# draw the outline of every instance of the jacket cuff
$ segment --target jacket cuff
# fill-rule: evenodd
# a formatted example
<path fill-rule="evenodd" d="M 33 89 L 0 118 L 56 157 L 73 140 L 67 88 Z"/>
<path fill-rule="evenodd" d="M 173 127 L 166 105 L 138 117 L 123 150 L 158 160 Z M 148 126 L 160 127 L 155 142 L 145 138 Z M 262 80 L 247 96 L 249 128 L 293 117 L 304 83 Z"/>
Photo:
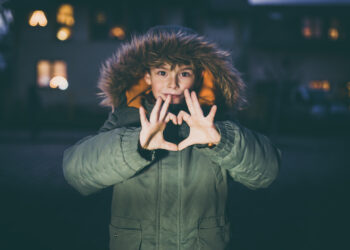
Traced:
<path fill-rule="evenodd" d="M 138 140 L 138 149 L 137 149 L 141 156 L 147 160 L 149 161 L 153 161 L 155 158 L 156 151 L 155 150 L 151 150 L 145 149 L 141 147 L 140 140 Z"/>
<path fill-rule="evenodd" d="M 139 136 L 141 128 L 127 128 L 121 138 L 121 147 L 124 160 L 125 163 L 132 169 L 137 172 L 138 171 L 142 168 L 150 164 L 154 159 L 154 154 L 149 155 L 139 150 Z"/>
<path fill-rule="evenodd" d="M 220 165 L 221 165 L 222 161 L 231 152 L 235 142 L 235 130 L 230 123 L 226 122 L 216 122 L 215 125 L 219 132 L 221 136 L 220 141 L 217 145 L 211 148 L 207 147 L 203 148 L 198 148 L 199 151 L 209 156 L 210 159 L 214 162 Z"/>

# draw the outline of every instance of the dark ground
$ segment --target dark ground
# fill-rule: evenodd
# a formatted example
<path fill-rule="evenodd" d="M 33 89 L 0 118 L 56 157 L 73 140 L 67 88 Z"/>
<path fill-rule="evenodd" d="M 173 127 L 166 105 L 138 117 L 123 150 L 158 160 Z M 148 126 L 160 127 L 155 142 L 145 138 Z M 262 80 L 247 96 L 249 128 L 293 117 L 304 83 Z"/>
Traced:
<path fill-rule="evenodd" d="M 267 249 L 272 250 L 305 250 L 350 249 L 348 245 L 350 213 L 349 197 L 350 185 L 349 179 L 350 169 L 349 159 L 350 151 L 350 137 L 332 136 L 304 137 L 298 136 L 275 136 L 271 138 L 283 152 L 282 167 L 279 177 L 268 189 L 253 191 L 247 189 L 237 183 L 232 182 L 230 200 L 232 215 L 234 249 L 245 250 Z M 9 250 L 25 249 L 46 250 L 100 250 L 107 249 L 111 190 L 108 189 L 88 197 L 83 197 L 70 187 L 64 180 L 61 167 L 63 150 L 88 133 L 48 132 L 41 134 L 34 143 L 26 132 L 11 132 L 1 131 L 0 136 L 0 217 L 1 228 L 0 249 Z"/>

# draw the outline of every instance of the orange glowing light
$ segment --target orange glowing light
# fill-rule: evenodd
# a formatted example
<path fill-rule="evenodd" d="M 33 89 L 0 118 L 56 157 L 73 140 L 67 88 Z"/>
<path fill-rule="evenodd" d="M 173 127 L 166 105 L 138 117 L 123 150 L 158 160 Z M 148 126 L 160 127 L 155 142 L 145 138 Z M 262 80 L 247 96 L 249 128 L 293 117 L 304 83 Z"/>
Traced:
<path fill-rule="evenodd" d="M 302 31 L 303 34 L 305 38 L 311 38 L 312 36 L 312 32 L 310 27 L 304 27 Z"/>
<path fill-rule="evenodd" d="M 315 90 L 322 90 L 326 92 L 329 92 L 330 90 L 330 84 L 328 80 L 321 80 L 323 81 L 318 80 L 314 80 L 309 83 L 309 88 Z"/>
<path fill-rule="evenodd" d="M 333 40 L 337 40 L 339 37 L 339 32 L 337 28 L 330 28 L 328 32 L 329 37 Z"/>
<path fill-rule="evenodd" d="M 125 30 L 124 32 L 123 28 L 116 26 L 117 27 L 113 27 L 110 31 L 110 36 L 115 37 L 121 40 L 123 40 L 125 37 Z"/>
<path fill-rule="evenodd" d="M 323 81 L 322 84 L 322 89 L 327 92 L 330 90 L 330 83 L 327 81 Z"/>
<path fill-rule="evenodd" d="M 34 27 L 35 26 L 39 26 L 44 27 L 46 26 L 48 22 L 45 13 L 41 10 L 37 10 L 33 11 L 29 19 L 29 25 Z"/>
<path fill-rule="evenodd" d="M 64 41 L 71 37 L 72 32 L 71 31 L 69 28 L 65 27 L 61 27 L 58 31 L 56 36 L 58 37 L 56 38 L 62 41 Z"/>
<path fill-rule="evenodd" d="M 49 87 L 50 86 L 52 88 L 57 88 L 57 87 L 62 90 L 66 90 L 68 87 L 68 81 L 62 76 L 56 76 L 51 79 Z"/>
<path fill-rule="evenodd" d="M 73 26 L 75 22 L 74 17 L 74 9 L 72 5 L 68 4 L 62 4 L 59 8 L 57 14 L 56 19 L 58 23 L 69 26 Z"/>
<path fill-rule="evenodd" d="M 67 78 L 67 67 L 66 62 L 65 62 L 61 60 L 57 60 L 53 62 L 52 66 L 53 76 L 62 76 L 66 78 Z"/>
<path fill-rule="evenodd" d="M 96 16 L 96 20 L 98 22 L 96 23 L 103 24 L 106 22 L 106 16 L 104 12 L 98 12 Z"/>
<path fill-rule="evenodd" d="M 56 82 L 54 81 L 52 81 L 52 78 L 49 84 L 49 87 L 52 88 L 57 88 L 58 86 Z"/>
<path fill-rule="evenodd" d="M 45 87 L 49 85 L 50 75 L 51 74 L 50 63 L 48 60 L 40 60 L 37 64 L 37 82 L 39 87 Z"/>
<path fill-rule="evenodd" d="M 302 19 L 304 20 L 303 21 L 302 30 L 301 31 L 303 36 L 308 39 L 312 37 L 313 36 L 313 32 L 311 28 L 312 27 L 311 23 L 312 25 L 312 20 L 310 18 L 306 17 Z"/>

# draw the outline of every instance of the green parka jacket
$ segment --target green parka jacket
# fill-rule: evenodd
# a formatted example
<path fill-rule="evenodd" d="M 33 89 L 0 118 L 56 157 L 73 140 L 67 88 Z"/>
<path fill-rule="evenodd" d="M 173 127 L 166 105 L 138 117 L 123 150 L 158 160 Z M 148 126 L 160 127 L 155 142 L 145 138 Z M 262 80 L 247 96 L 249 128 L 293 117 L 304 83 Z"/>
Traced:
<path fill-rule="evenodd" d="M 213 148 L 199 145 L 190 146 L 181 151 L 174 152 L 161 150 L 143 152 L 138 146 L 140 127 L 138 108 L 119 105 L 110 115 L 98 134 L 85 138 L 69 148 L 64 152 L 63 169 L 66 180 L 82 194 L 87 195 L 109 186 L 113 186 L 110 232 L 110 250 L 152 250 L 156 249 L 169 250 L 194 250 L 198 249 L 222 250 L 226 248 L 229 241 L 229 223 L 226 210 L 227 196 L 227 178 L 232 178 L 251 189 L 264 188 L 270 185 L 278 173 L 280 160 L 280 151 L 271 143 L 267 137 L 243 127 L 236 122 L 228 120 L 216 120 L 215 124 L 221 135 L 221 142 Z M 165 136 L 173 140 L 181 140 L 187 137 L 189 132 L 188 126 L 184 122 L 182 125 L 165 131 Z M 146 110 L 151 111 L 153 104 L 145 102 Z"/>

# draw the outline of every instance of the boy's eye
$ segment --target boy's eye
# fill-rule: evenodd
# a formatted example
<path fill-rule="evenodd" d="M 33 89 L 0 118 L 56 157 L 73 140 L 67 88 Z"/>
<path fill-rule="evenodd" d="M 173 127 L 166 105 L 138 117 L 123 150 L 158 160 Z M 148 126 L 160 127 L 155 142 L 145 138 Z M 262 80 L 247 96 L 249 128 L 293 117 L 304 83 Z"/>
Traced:
<path fill-rule="evenodd" d="M 188 77 L 191 76 L 191 73 L 189 72 L 183 72 L 180 74 L 184 77 Z"/>
<path fill-rule="evenodd" d="M 166 74 L 166 72 L 164 71 L 158 71 L 157 74 L 161 76 L 165 76 Z"/>

